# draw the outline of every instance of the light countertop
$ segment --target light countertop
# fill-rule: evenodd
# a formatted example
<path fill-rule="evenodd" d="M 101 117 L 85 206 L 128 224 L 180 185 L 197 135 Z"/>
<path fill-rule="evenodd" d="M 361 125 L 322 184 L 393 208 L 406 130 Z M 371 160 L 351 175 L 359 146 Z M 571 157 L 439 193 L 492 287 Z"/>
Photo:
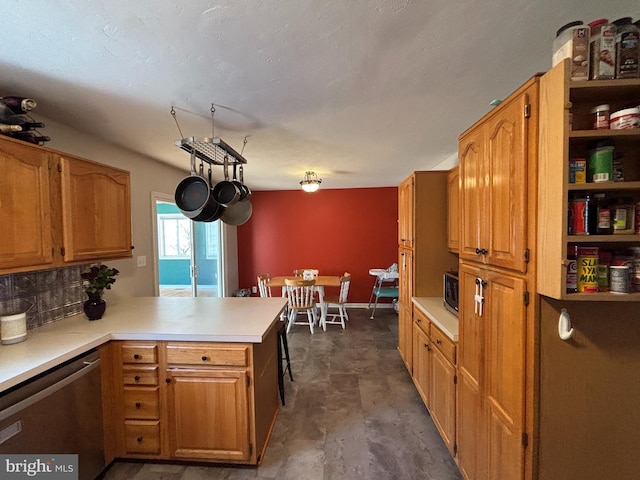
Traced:
<path fill-rule="evenodd" d="M 111 340 L 145 340 L 261 343 L 265 335 L 279 318 L 280 313 L 286 304 L 286 299 L 275 297 L 270 298 L 240 297 L 218 298 L 141 297 L 121 300 L 116 303 L 108 303 L 104 318 L 90 322 L 83 314 L 77 315 L 27 331 L 27 341 L 11 345 L 0 345 L 0 392 Z"/>
<path fill-rule="evenodd" d="M 446 335 L 454 342 L 458 342 L 458 334 L 459 328 L 458 317 L 447 310 L 444 306 L 442 297 L 412 297 L 413 304 L 423 313 Z"/>

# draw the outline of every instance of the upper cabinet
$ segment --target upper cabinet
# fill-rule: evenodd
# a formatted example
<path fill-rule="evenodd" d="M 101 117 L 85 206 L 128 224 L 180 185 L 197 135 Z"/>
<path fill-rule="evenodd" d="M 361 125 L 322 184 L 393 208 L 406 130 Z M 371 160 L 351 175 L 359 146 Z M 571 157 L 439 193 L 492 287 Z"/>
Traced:
<path fill-rule="evenodd" d="M 459 167 L 457 166 L 449 171 L 447 178 L 447 209 L 448 213 L 447 224 L 447 246 L 450 251 L 456 253 L 459 251 L 460 237 L 460 213 L 459 190 Z"/>
<path fill-rule="evenodd" d="M 34 148 L 32 145 L 14 140 L 0 140 L 0 207 L 0 224 L 2 228 L 0 247 L 0 273 L 7 269 L 15 269 L 20 267 L 39 268 L 53 264 L 52 203 L 52 188 L 50 174 L 51 164 L 48 151 Z"/>
<path fill-rule="evenodd" d="M 398 208 L 399 212 L 398 229 L 398 243 L 400 247 L 413 248 L 414 224 L 414 179 L 412 175 L 399 184 L 399 189 Z"/>
<path fill-rule="evenodd" d="M 600 104 L 609 104 L 612 112 L 631 104 L 636 105 L 640 96 L 640 79 L 598 80 L 575 82 L 570 80 L 568 60 L 559 64 L 542 77 L 540 84 L 540 141 L 538 235 L 538 273 L 537 290 L 541 294 L 558 299 L 601 301 L 640 301 L 640 293 L 618 294 L 608 292 L 588 293 L 566 293 L 567 256 L 569 245 L 597 247 L 614 255 L 625 254 L 629 247 L 640 246 L 640 237 L 638 233 L 609 234 L 569 235 L 568 201 L 573 198 L 585 198 L 589 193 L 593 199 L 597 195 L 612 206 L 619 202 L 635 204 L 640 200 L 640 163 L 637 158 L 640 151 L 640 129 L 608 130 L 594 130 L 590 122 L 589 111 Z M 622 181 L 590 182 L 588 177 L 586 183 L 569 183 L 570 159 L 588 159 L 592 148 L 600 142 L 606 142 L 614 146 L 614 159 L 620 160 L 619 173 Z"/>
<path fill-rule="evenodd" d="M 529 231 L 534 229 L 527 220 L 532 206 L 529 201 L 535 191 L 535 174 L 537 155 L 537 110 L 538 82 L 532 79 L 481 121 L 462 134 L 459 143 L 460 172 L 461 232 L 459 253 L 461 258 L 525 273 L 530 256 L 528 241 Z"/>
<path fill-rule="evenodd" d="M 64 262 L 84 261 L 99 259 L 118 258 L 131 256 L 131 216 L 130 193 L 130 176 L 129 172 L 102 165 L 65 154 L 56 156 L 61 176 L 62 217 L 64 256 Z"/>
<path fill-rule="evenodd" d="M 3 240 L 0 244 L 0 274 L 51 268 L 77 263 L 117 258 L 131 257 L 131 229 L 130 176 L 129 172 L 12 139 L 1 137 L 0 142 L 0 167 L 3 173 L 0 183 L 0 220 L 3 227 Z"/>

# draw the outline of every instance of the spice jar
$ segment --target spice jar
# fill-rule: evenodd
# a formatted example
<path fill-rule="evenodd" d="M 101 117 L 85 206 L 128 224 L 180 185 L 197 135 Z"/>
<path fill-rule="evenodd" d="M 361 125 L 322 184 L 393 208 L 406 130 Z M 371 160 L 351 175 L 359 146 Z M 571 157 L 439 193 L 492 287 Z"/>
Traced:
<path fill-rule="evenodd" d="M 589 78 L 594 80 L 609 79 L 615 78 L 615 58 L 616 36 L 616 26 L 609 23 L 607 19 L 599 19 L 589 23 L 590 31 L 590 73 Z"/>
<path fill-rule="evenodd" d="M 639 60 L 640 44 L 638 27 L 632 23 L 632 17 L 623 17 L 613 22 L 617 29 L 616 38 L 616 78 L 636 78 L 640 75 L 639 66 Z"/>
<path fill-rule="evenodd" d="M 598 274 L 598 292 L 605 292 L 609 291 L 609 268 L 612 258 L 612 253 L 609 251 L 599 251 L 598 260 L 598 266 L 597 270 Z"/>
<path fill-rule="evenodd" d="M 610 104 L 603 104 L 595 107 L 591 109 L 590 114 L 592 129 L 599 130 L 606 129 L 610 128 Z"/>
<path fill-rule="evenodd" d="M 578 291 L 577 284 L 577 263 L 578 249 L 577 244 L 569 244 L 567 250 L 567 262 L 566 285 L 566 293 L 575 293 Z"/>

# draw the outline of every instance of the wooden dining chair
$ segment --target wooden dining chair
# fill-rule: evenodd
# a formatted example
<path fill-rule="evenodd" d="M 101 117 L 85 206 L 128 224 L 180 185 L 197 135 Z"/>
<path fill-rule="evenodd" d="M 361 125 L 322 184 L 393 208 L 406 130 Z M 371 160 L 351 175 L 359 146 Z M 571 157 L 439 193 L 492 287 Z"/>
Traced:
<path fill-rule="evenodd" d="M 261 297 L 271 297 L 271 288 L 267 284 L 270 278 L 270 273 L 265 274 L 257 275 L 258 289 Z"/>
<path fill-rule="evenodd" d="M 285 279 L 285 286 L 287 294 L 288 304 L 288 319 L 287 332 L 289 332 L 293 324 L 305 324 L 305 322 L 300 322 L 296 321 L 298 312 L 302 312 L 306 311 L 309 328 L 311 333 L 314 334 L 314 326 L 317 322 L 315 287 L 315 280 L 291 279 Z"/>
<path fill-rule="evenodd" d="M 348 314 L 346 308 L 347 299 L 351 278 L 351 274 L 346 271 L 340 279 L 340 290 L 338 295 L 330 295 L 325 297 L 322 307 L 323 308 L 322 323 L 322 327 L 326 332 L 326 324 L 341 324 L 342 328 L 345 329 L 345 321 L 348 321 Z M 337 308 L 337 312 L 331 313 L 328 312 L 329 308 Z"/>
<path fill-rule="evenodd" d="M 282 325 L 278 327 L 278 338 L 277 353 L 279 360 L 277 367 L 278 373 L 278 386 L 282 405 L 285 405 L 284 382 L 284 376 L 288 369 L 290 380 L 293 381 L 293 377 L 291 369 L 290 355 L 289 353 L 287 336 L 286 323 L 282 321 Z M 259 294 L 264 298 L 272 296 L 270 287 L 267 285 L 270 275 L 268 274 L 257 275 Z M 286 366 L 283 369 L 283 360 Z"/>

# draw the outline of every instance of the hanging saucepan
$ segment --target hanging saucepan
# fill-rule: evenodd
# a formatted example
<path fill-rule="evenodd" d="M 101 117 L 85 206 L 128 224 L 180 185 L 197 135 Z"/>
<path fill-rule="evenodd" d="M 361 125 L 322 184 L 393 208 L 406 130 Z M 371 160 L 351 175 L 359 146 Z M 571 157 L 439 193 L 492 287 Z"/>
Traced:
<path fill-rule="evenodd" d="M 176 188 L 175 194 L 174 198 L 178 207 L 185 216 L 192 218 L 198 215 L 206 204 L 210 195 L 210 187 L 206 180 L 202 177 L 202 163 L 200 166 L 200 176 L 195 172 L 195 152 L 192 152 L 190 161 L 191 167 L 191 174 L 180 182 Z"/>
<path fill-rule="evenodd" d="M 234 204 L 239 200 L 240 194 L 240 190 L 235 182 L 229 181 L 228 170 L 228 156 L 225 155 L 224 160 L 224 174 L 225 180 L 222 181 L 216 184 L 212 191 L 212 194 L 217 202 L 224 206 L 228 207 Z"/>
<path fill-rule="evenodd" d="M 224 211 L 225 207 L 216 201 L 211 193 L 207 202 L 201 210 L 201 212 L 196 216 L 191 219 L 195 221 L 212 222 L 219 219 Z M 212 180 L 211 167 L 209 164 L 208 175 L 209 185 L 212 185 Z"/>
<path fill-rule="evenodd" d="M 239 179 L 240 179 L 241 188 L 240 201 L 243 201 L 251 196 L 251 191 L 248 186 L 244 184 L 243 173 L 243 167 L 241 164 L 239 168 L 240 175 Z"/>
<path fill-rule="evenodd" d="M 248 221 L 252 214 L 252 205 L 250 199 L 245 199 L 247 200 L 237 202 L 234 204 L 226 208 L 220 218 L 223 223 L 234 226 L 239 226 Z"/>

